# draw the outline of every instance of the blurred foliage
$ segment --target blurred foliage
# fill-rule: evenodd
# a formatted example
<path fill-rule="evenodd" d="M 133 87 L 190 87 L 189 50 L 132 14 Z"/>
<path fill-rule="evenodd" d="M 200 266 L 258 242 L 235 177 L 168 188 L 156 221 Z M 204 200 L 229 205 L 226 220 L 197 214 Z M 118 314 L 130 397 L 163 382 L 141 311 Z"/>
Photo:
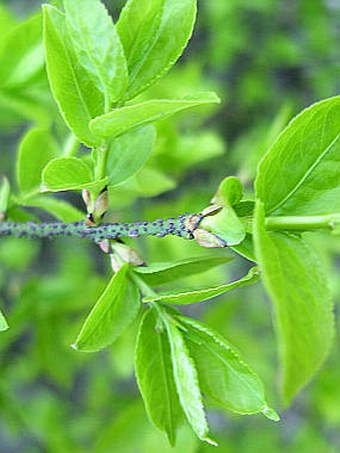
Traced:
<path fill-rule="evenodd" d="M 140 173 L 111 195 L 111 218 L 127 220 L 148 219 L 198 210 L 206 205 L 219 179 L 227 174 L 238 174 L 250 192 L 256 163 L 292 115 L 310 103 L 339 92 L 339 3 L 331 0 L 302 0 L 294 3 L 281 0 L 200 0 L 198 23 L 192 41 L 178 65 L 167 77 L 149 90 L 142 98 L 184 95 L 207 89 L 216 89 L 224 101 L 221 107 L 206 107 L 157 124 L 157 139 L 153 152 Z M 109 278 L 109 270 L 98 249 L 80 241 L 61 240 L 39 244 L 15 239 L 2 239 L 0 245 L 0 303 L 12 328 L 0 336 L 0 451 L 8 452 L 144 452 L 172 451 L 194 453 L 210 451 L 214 447 L 200 446 L 188 429 L 183 429 L 176 447 L 170 448 L 165 437 L 147 422 L 133 374 L 133 350 L 136 333 L 133 327 L 106 352 L 93 355 L 82 355 L 69 349 L 81 322 Z M 282 421 L 275 425 L 259 416 L 250 418 L 232 415 L 213 407 L 208 411 L 213 436 L 220 441 L 220 452 L 336 452 L 340 443 L 340 354 L 338 339 L 331 355 L 320 373 L 289 409 L 281 408 Z M 269 308 L 260 284 L 212 302 L 184 308 L 190 315 L 204 320 L 235 343 L 263 378 L 270 395 L 269 399 L 279 407 L 275 389 L 277 377 L 275 350 Z M 54 135 L 60 143 L 65 140 L 65 128 L 52 101 L 43 64 L 39 62 L 30 75 L 18 79 L 17 85 L 8 87 L 0 76 L 0 118 L 1 138 L 0 171 L 14 181 L 14 162 L 17 142 L 29 125 L 47 126 L 53 124 Z M 14 59 L 18 43 L 11 41 L 11 34 L 18 21 L 37 11 L 40 1 L 4 0 L 0 6 L 0 56 L 1 72 L 11 63 L 2 60 L 3 46 L 12 46 Z M 176 238 L 148 239 L 138 241 L 137 246 L 148 261 L 163 261 L 207 253 L 195 244 Z M 316 239 L 329 269 L 334 297 L 339 302 L 339 241 L 321 236 Z M 230 265 L 187 279 L 189 284 L 218 283 L 225 279 L 242 275 L 250 263 L 238 258 Z M 116 16 L 123 1 L 105 1 Z M 69 200 L 83 210 L 80 198 L 74 196 Z"/>

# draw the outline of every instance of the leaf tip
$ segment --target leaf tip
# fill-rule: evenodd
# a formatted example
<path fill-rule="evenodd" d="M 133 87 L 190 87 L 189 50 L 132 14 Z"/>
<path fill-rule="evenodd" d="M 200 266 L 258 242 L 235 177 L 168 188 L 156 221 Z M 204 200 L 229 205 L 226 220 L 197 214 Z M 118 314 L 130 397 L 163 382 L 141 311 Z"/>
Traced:
<path fill-rule="evenodd" d="M 207 443 L 212 446 L 217 447 L 219 446 L 217 442 L 209 437 L 207 436 L 208 437 L 203 437 L 205 438 L 201 440 L 203 440 Z"/>
<path fill-rule="evenodd" d="M 262 411 L 263 415 L 269 419 L 276 422 L 280 421 L 280 417 L 275 410 L 267 406 Z"/>

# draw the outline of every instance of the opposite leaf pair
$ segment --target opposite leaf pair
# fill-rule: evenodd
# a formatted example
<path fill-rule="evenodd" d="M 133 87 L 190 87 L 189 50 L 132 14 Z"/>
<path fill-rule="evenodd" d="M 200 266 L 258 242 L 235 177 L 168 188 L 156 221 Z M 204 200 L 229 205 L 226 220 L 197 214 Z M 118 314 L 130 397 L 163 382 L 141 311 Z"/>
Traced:
<path fill-rule="evenodd" d="M 184 276 L 201 272 L 229 260 L 229 256 L 190 258 L 181 262 L 131 268 L 126 263 L 119 268 L 84 323 L 74 346 L 75 349 L 88 352 L 99 350 L 111 344 L 137 317 L 140 307 L 140 292 L 146 296 L 141 300 L 151 306 L 144 315 L 140 325 L 135 358 L 137 379 L 150 418 L 160 429 L 167 432 L 170 442 L 174 445 L 177 429 L 185 418 L 200 439 L 215 444 L 208 436 L 208 429 L 201 392 L 213 403 L 242 414 L 262 412 L 269 418 L 277 420 L 277 415 L 267 405 L 261 380 L 241 358 L 238 352 L 219 335 L 200 323 L 180 315 L 177 311 L 162 304 L 187 304 L 211 298 L 241 286 L 255 282 L 259 276 L 252 269 L 247 276 L 230 284 L 196 290 L 159 294 L 154 293 L 148 285 L 159 285 L 170 282 Z"/>
<path fill-rule="evenodd" d="M 178 100 L 150 101 L 123 107 L 125 103 L 146 89 L 167 71 L 176 61 L 183 51 L 191 35 L 196 15 L 196 0 L 178 0 L 128 1 L 115 27 L 103 4 L 97 0 L 87 0 L 80 2 L 72 0 L 64 0 L 65 13 L 49 5 L 44 5 L 44 40 L 48 74 L 53 94 L 65 121 L 80 141 L 89 146 L 99 146 L 103 138 L 113 138 L 131 129 L 170 115 L 182 109 L 208 102 L 215 102 L 219 99 L 211 94 L 187 100 Z"/>

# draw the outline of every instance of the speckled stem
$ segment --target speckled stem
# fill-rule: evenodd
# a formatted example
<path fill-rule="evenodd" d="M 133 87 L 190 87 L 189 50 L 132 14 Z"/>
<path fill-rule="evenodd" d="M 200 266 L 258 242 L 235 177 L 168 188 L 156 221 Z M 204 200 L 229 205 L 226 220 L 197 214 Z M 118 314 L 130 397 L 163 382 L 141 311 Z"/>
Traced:
<path fill-rule="evenodd" d="M 64 237 L 87 238 L 94 242 L 99 243 L 106 239 L 115 239 L 121 237 L 137 238 L 143 236 L 152 236 L 163 237 L 167 235 L 173 235 L 181 237 L 185 239 L 193 239 L 194 223 L 189 221 L 194 218 L 197 219 L 198 215 L 184 214 L 175 218 L 159 219 L 152 221 L 129 223 L 104 223 L 94 227 L 87 227 L 84 222 L 66 223 L 39 223 L 29 222 L 25 223 L 7 222 L 0 222 L 0 237 L 7 236 L 23 237 L 33 239 Z"/>

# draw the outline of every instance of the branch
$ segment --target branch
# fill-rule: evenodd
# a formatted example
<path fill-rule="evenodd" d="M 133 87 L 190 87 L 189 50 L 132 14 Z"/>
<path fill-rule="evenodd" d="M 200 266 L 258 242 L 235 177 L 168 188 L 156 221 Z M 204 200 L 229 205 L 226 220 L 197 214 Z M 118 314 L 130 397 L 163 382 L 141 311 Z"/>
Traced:
<path fill-rule="evenodd" d="M 321 229 L 335 229 L 340 223 L 340 213 L 335 213 L 326 215 L 304 216 L 289 216 L 267 217 L 266 220 L 266 225 L 267 229 L 272 230 L 279 230 L 302 231 L 307 231 Z"/>
<path fill-rule="evenodd" d="M 86 238 L 94 242 L 99 243 L 106 239 L 115 239 L 121 237 L 137 238 L 143 236 L 152 236 L 163 237 L 167 235 L 173 235 L 181 237 L 185 239 L 194 239 L 193 233 L 200 219 L 199 215 L 185 214 L 174 218 L 162 219 L 158 219 L 154 221 L 149 221 L 130 223 L 103 223 L 94 227 L 87 226 L 84 222 L 64 223 L 35 223 L 33 222 L 21 223 L 5 221 L 0 223 L 0 237 L 7 236 L 23 237 L 33 239 L 37 239 L 63 237 Z M 189 222 L 193 218 L 197 219 L 197 222 Z"/>

